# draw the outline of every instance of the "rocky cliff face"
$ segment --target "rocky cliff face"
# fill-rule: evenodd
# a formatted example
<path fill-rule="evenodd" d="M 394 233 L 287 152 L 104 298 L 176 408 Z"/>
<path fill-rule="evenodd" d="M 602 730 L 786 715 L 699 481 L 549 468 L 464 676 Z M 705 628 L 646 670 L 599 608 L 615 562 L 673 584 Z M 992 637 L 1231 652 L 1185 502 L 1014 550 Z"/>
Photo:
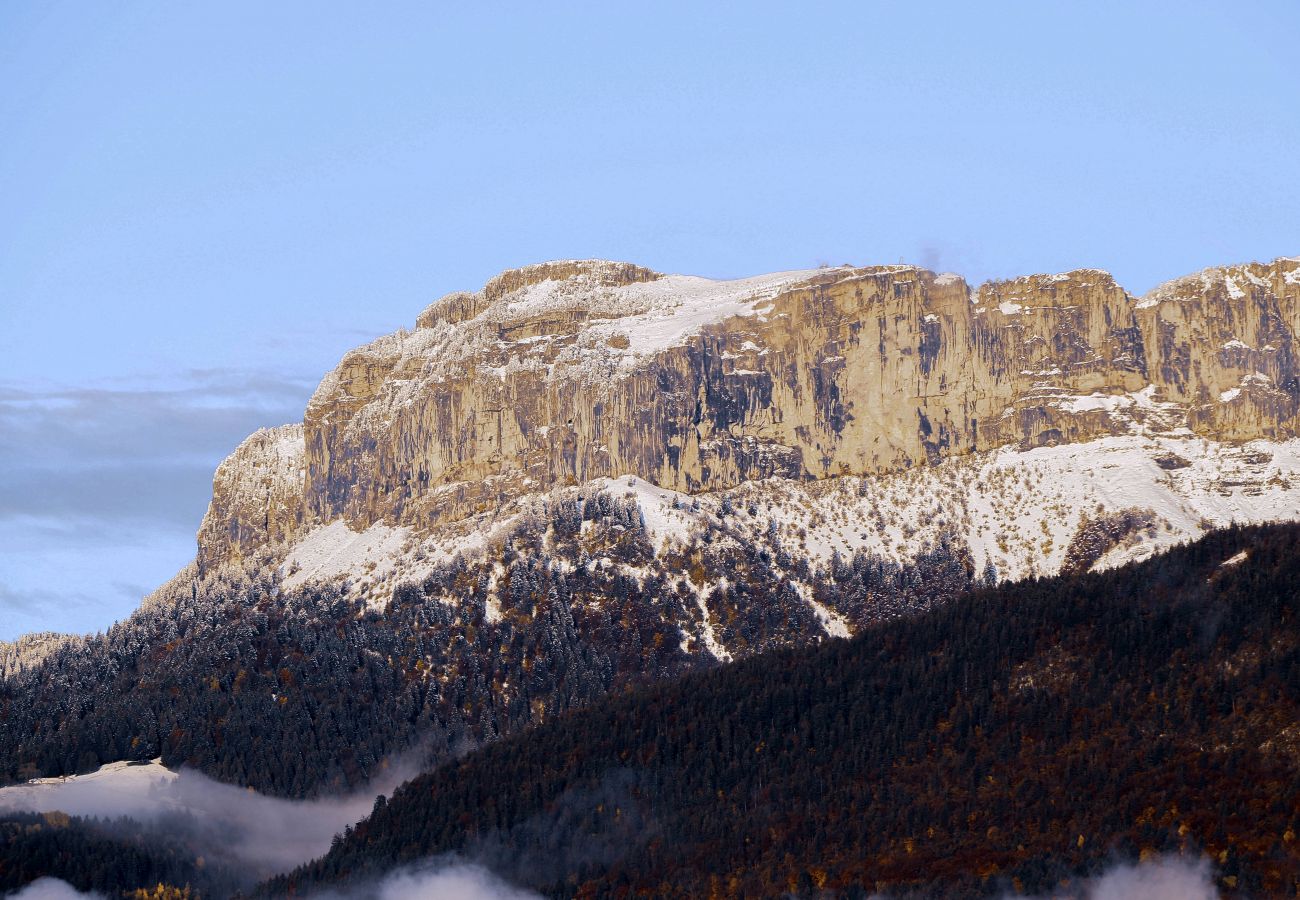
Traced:
<path fill-rule="evenodd" d="M 1209 270 L 1133 298 L 1102 271 L 1088 270 L 985 284 L 974 291 L 960 278 L 905 266 L 821 269 L 726 282 L 656 273 L 627 263 L 560 261 L 505 272 L 478 292 L 450 294 L 419 315 L 415 329 L 390 335 L 348 353 L 313 396 L 302 424 L 253 435 L 219 470 L 200 536 L 200 567 L 212 567 L 340 519 L 359 531 L 378 522 L 424 531 L 498 508 L 523 495 L 603 477 L 633 475 L 663 487 L 690 493 L 718 490 L 773 475 L 802 480 L 899 471 L 1005 445 L 1032 447 L 1081 441 L 1142 428 L 1234 441 L 1295 437 L 1299 394 L 1295 341 L 1300 328 L 1300 257 Z"/>
<path fill-rule="evenodd" d="M 198 565 L 202 571 L 231 558 L 241 558 L 253 548 L 269 548 L 287 541 L 299 532 L 304 520 L 303 485 L 304 478 L 303 425 L 291 424 L 276 428 L 259 430 L 244 441 L 218 468 L 214 477 L 213 500 L 198 533 Z"/>
<path fill-rule="evenodd" d="M 1300 329 L 1300 258 L 1289 258 L 1267 265 L 1255 263 L 1211 269 L 1162 285 L 1135 304 L 1144 344 L 1148 349 L 1150 376 L 1169 398 L 1189 405 L 1190 426 L 1197 432 L 1240 441 L 1260 436 L 1276 439 L 1296 436 L 1297 399 L 1299 395 L 1296 337 Z"/>

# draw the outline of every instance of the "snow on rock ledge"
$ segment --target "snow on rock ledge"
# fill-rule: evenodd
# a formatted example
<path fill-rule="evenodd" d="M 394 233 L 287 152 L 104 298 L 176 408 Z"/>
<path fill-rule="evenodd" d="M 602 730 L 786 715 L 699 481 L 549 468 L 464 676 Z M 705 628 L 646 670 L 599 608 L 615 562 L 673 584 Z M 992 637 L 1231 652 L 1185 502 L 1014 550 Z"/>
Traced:
<path fill-rule="evenodd" d="M 1003 447 L 1051 448 L 1122 435 L 1200 436 L 1225 441 L 1286 440 L 1297 436 L 1300 262 L 1282 258 L 1270 264 L 1225 267 L 1165 285 L 1139 302 L 1095 268 L 986 284 L 973 293 L 961 278 L 904 265 L 803 270 L 729 281 L 659 273 L 627 263 L 583 259 L 545 263 L 503 273 L 477 292 L 448 295 L 420 314 L 415 330 L 394 333 L 348 353 L 317 389 L 301 425 L 254 435 L 219 469 L 200 540 L 200 567 L 341 523 L 358 534 L 381 524 L 423 536 L 478 517 L 495 517 L 527 497 L 558 487 L 631 476 L 668 491 L 699 495 L 773 478 L 812 482 L 842 475 L 883 476 Z"/>

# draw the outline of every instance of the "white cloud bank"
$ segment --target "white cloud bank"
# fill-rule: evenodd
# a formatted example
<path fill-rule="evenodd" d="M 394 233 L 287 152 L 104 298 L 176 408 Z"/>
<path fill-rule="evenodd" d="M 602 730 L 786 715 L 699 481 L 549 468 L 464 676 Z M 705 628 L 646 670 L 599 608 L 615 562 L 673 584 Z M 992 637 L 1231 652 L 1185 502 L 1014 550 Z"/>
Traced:
<path fill-rule="evenodd" d="M 328 852 L 333 836 L 370 813 L 377 794 L 387 792 L 420 770 L 420 753 L 415 751 L 388 766 L 369 788 L 344 796 L 298 801 L 275 798 L 216 781 L 192 770 L 171 771 L 156 761 L 145 765 L 112 763 L 86 775 L 44 780 L 0 789 L 0 811 L 63 812 L 75 816 L 124 817 L 190 841 L 206 858 L 237 866 L 254 881 L 288 870 Z M 481 866 L 452 857 L 405 867 L 341 893 L 334 890 L 312 896 L 314 900 L 537 900 L 538 895 L 513 887 Z M 73 900 L 100 896 L 83 894 L 58 879 L 42 878 L 12 896 L 13 900 Z"/>
<path fill-rule="evenodd" d="M 1193 900 L 1217 900 L 1219 894 L 1214 884 L 1210 865 L 1206 859 L 1194 860 L 1172 855 L 1143 863 L 1121 865 L 1101 875 L 1090 889 L 1089 900 Z"/>
<path fill-rule="evenodd" d="M 0 788 L 0 810 L 60 811 L 79 816 L 126 817 L 184 836 L 212 859 L 241 866 L 257 880 L 284 871 L 325 854 L 335 834 L 369 814 L 377 794 L 387 792 L 420 769 L 414 754 L 405 761 L 391 764 L 369 789 L 344 796 L 303 801 L 274 798 L 212 780 L 192 770 L 170 771 L 156 762 L 146 765 L 111 764 L 87 775 Z M 312 900 L 536 900 L 538 895 L 516 888 L 480 865 L 455 858 L 444 858 L 398 870 L 347 890 L 312 894 Z M 1219 900 L 1209 860 L 1170 855 L 1136 863 L 1117 864 L 1091 879 L 1076 881 L 1062 894 L 1059 890 L 1050 896 L 1090 900 Z M 13 896 L 17 900 L 61 900 L 90 897 L 55 879 L 43 878 Z M 1003 900 L 1031 900 L 1009 894 Z"/>
<path fill-rule="evenodd" d="M 42 877 L 30 883 L 19 891 L 6 895 L 9 900 L 106 900 L 99 893 L 82 893 L 69 884 L 59 879 L 47 877 Z"/>
<path fill-rule="evenodd" d="M 396 870 L 377 882 L 359 886 L 343 892 L 331 891 L 311 895 L 309 900 L 540 900 L 540 895 L 511 886 L 481 866 L 454 860 L 445 860 Z"/>
<path fill-rule="evenodd" d="M 1084 881 L 1076 888 L 1064 892 L 1056 891 L 1048 896 L 1052 898 L 1077 898 L 1081 900 L 1219 900 L 1220 895 L 1214 883 L 1212 869 L 1208 860 L 1175 855 L 1167 855 L 1140 862 L 1117 864 L 1095 877 Z M 1006 895 L 1003 900 L 1048 900 L 1048 898 L 1024 898 L 1019 895 Z"/>
<path fill-rule="evenodd" d="M 377 794 L 387 792 L 419 771 L 414 756 L 410 762 L 391 763 L 369 788 L 344 796 L 298 801 L 276 798 L 216 781 L 192 770 L 170 771 L 156 762 L 145 765 L 109 764 L 87 775 L 0 788 L 0 809 L 39 812 L 59 811 L 78 816 L 133 819 L 147 826 L 159 826 L 174 834 L 181 834 L 203 850 L 204 857 L 234 863 L 259 878 L 285 871 L 326 853 L 335 834 L 369 814 Z"/>

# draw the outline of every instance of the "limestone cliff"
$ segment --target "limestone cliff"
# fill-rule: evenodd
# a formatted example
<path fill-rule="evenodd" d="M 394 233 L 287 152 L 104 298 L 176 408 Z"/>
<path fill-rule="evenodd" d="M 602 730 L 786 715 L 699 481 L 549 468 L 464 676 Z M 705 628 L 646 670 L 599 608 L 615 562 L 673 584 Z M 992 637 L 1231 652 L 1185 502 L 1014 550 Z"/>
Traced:
<path fill-rule="evenodd" d="M 664 275 L 631 264 L 568 260 L 505 272 L 478 292 L 445 296 L 418 317 L 415 329 L 384 337 L 347 354 L 312 397 L 302 424 L 255 435 L 221 466 L 200 535 L 200 566 L 209 566 L 339 519 L 360 530 L 376 522 L 428 529 L 500 506 L 521 495 L 607 476 L 633 475 L 680 492 L 710 491 L 773 475 L 802 479 L 896 471 L 1006 444 L 1026 447 L 1079 441 L 1140 428 L 1183 430 L 1232 441 L 1296 436 L 1298 397 L 1295 339 L 1300 329 L 1300 257 L 1206 270 L 1134 299 L 1102 271 L 1087 270 L 984 284 L 973 292 L 963 279 L 906 266 L 820 268 L 728 282 Z"/>
<path fill-rule="evenodd" d="M 276 428 L 259 430 L 244 441 L 218 468 L 214 477 L 213 499 L 198 534 L 198 564 L 201 570 L 228 559 L 242 557 L 251 549 L 281 543 L 297 533 L 303 521 L 303 427 L 297 423 Z"/>

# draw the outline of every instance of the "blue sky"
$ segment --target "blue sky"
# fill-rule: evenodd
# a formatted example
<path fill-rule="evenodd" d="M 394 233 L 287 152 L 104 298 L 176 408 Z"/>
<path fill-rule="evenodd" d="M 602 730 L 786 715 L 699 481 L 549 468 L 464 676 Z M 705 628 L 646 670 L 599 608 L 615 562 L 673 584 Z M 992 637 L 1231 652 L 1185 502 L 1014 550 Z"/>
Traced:
<path fill-rule="evenodd" d="M 91 630 L 107 626 L 189 558 L 215 464 L 252 428 L 297 419 L 316 380 L 353 344 L 404 325 L 442 292 L 475 288 L 503 268 L 556 257 L 626 258 L 661 270 L 724 277 L 827 263 L 916 262 L 980 279 L 1085 266 L 1108 268 L 1134 293 L 1204 265 L 1300 253 L 1300 3 L 1202 3 L 396 4 L 242 3 L 203 4 L 12 2 L 0 5 L 0 640 L 36 628 Z"/>

